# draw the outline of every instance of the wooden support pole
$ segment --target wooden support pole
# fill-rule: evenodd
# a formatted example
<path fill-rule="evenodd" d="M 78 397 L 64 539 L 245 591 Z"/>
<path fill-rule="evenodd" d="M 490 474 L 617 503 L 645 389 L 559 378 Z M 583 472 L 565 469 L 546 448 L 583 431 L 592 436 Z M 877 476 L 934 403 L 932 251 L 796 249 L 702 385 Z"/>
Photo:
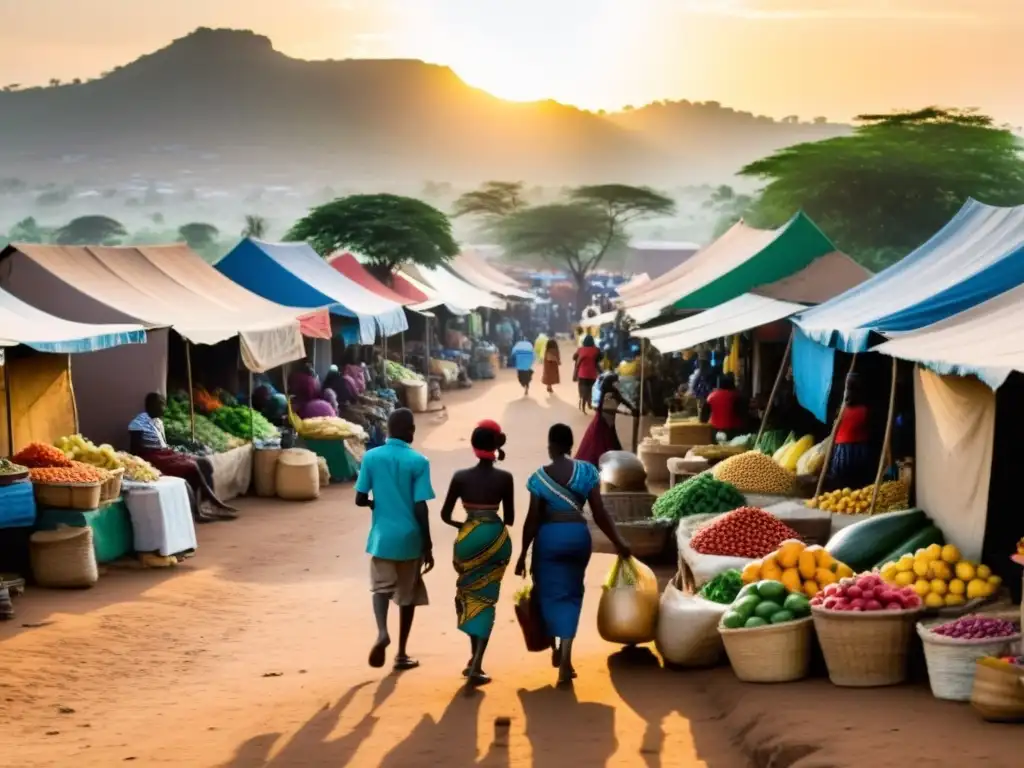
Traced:
<path fill-rule="evenodd" d="M 815 497 L 820 496 L 824 483 L 825 478 L 830 468 L 830 464 L 835 444 L 835 438 L 845 410 L 848 391 L 848 375 L 854 372 L 857 358 L 857 353 L 855 352 L 852 358 L 850 368 L 847 374 L 847 379 L 844 383 L 844 389 L 843 398 L 839 410 L 832 426 L 829 441 L 821 471 L 816 488 Z"/>
<path fill-rule="evenodd" d="M 795 327 L 791 332 L 783 358 L 781 363 L 770 394 L 754 445 L 758 444 L 765 430 L 772 407 L 779 388 L 784 377 L 790 357 L 795 331 Z"/>
<path fill-rule="evenodd" d="M 894 417 L 897 379 L 897 357 L 892 357 L 892 377 L 886 426 L 877 469 L 869 512 L 870 516 L 875 513 L 877 499 L 888 456 L 890 455 L 890 444 Z"/>
<path fill-rule="evenodd" d="M 191 345 L 189 340 L 185 339 L 187 373 L 189 396 L 191 441 L 195 441 L 196 434 L 195 429 L 195 416 L 194 389 L 190 349 Z"/>
<path fill-rule="evenodd" d="M 638 403 L 636 414 L 633 419 L 632 438 L 632 445 L 633 453 L 636 454 L 638 450 L 639 440 L 639 428 L 644 406 L 645 372 L 645 347 L 647 342 L 647 338 L 641 338 L 640 361 L 640 385 Z"/>

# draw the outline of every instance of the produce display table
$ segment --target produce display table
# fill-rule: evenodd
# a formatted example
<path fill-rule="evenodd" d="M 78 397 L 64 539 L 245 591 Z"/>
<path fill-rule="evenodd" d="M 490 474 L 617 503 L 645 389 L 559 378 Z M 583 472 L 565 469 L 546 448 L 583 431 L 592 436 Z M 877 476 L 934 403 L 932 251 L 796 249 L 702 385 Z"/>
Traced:
<path fill-rule="evenodd" d="M 133 552 L 133 530 L 132 521 L 124 501 L 119 499 L 93 510 L 86 511 L 40 507 L 38 511 L 37 530 L 55 530 L 61 525 L 75 527 L 88 527 L 92 529 L 95 554 L 97 563 L 109 563 Z"/>
<path fill-rule="evenodd" d="M 342 482 L 354 479 L 357 473 L 357 469 L 346 451 L 345 441 L 337 439 L 314 439 L 304 438 L 300 441 L 307 449 L 326 460 L 330 477 L 332 482 Z"/>
<path fill-rule="evenodd" d="M 163 556 L 175 555 L 198 548 L 187 484 L 183 479 L 165 476 L 153 483 L 139 483 L 125 482 L 125 500 L 134 531 L 134 550 L 138 552 L 157 552 Z"/>
<path fill-rule="evenodd" d="M 213 470 L 213 490 L 222 501 L 227 502 L 248 492 L 252 480 L 253 448 L 252 444 L 247 444 L 233 449 L 206 457 L 211 463 Z"/>

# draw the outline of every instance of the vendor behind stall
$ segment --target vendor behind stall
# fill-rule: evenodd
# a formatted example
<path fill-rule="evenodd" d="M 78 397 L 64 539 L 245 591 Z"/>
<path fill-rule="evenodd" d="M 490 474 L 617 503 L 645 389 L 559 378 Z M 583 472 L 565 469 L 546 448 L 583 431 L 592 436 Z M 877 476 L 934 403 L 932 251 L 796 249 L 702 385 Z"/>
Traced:
<path fill-rule="evenodd" d="M 721 380 L 720 386 L 709 394 L 707 398 L 707 405 L 701 417 L 701 421 L 709 424 L 718 432 L 724 432 L 729 439 L 733 438 L 744 432 L 747 422 L 747 406 L 741 394 L 737 391 L 733 374 L 725 374 Z"/>
<path fill-rule="evenodd" d="M 184 479 L 191 490 L 190 498 L 193 516 L 197 522 L 208 522 L 220 519 L 235 519 L 238 513 L 230 506 L 219 500 L 212 489 L 212 467 L 206 458 L 194 457 L 172 450 L 167 444 L 162 417 L 166 408 L 166 401 L 163 395 L 154 392 L 147 395 L 145 401 L 145 410 L 134 418 L 129 424 L 130 452 L 146 460 L 163 474 Z"/>
<path fill-rule="evenodd" d="M 847 487 L 855 489 L 865 487 L 875 480 L 876 467 L 871 448 L 870 409 L 865 403 L 860 375 L 851 372 L 846 378 L 845 403 L 840 422 L 835 433 L 835 443 L 826 481 L 826 489 L 831 490 Z"/>

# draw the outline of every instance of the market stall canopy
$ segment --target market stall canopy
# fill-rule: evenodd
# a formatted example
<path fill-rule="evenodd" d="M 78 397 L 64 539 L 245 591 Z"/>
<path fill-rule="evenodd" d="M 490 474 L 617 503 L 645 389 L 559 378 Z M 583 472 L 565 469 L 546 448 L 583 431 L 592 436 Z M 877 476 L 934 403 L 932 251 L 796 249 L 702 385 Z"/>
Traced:
<path fill-rule="evenodd" d="M 898 358 L 918 362 L 942 374 L 975 375 L 994 389 L 1002 385 L 1012 371 L 1024 372 L 1024 334 L 1020 333 L 1024 325 L 1024 286 L 1019 286 L 961 313 L 920 330 L 895 335 L 892 339 L 877 347 L 876 351 Z"/>
<path fill-rule="evenodd" d="M 289 307 L 312 308 L 327 308 L 334 314 L 356 318 L 359 322 L 361 343 L 372 344 L 376 337 L 378 328 L 385 337 L 407 330 L 408 324 L 400 303 L 384 298 L 358 284 L 331 267 L 308 243 L 270 243 L 246 237 L 216 265 L 217 270 L 245 288 L 267 299 Z"/>
<path fill-rule="evenodd" d="M 461 306 L 471 309 L 486 308 L 502 310 L 507 306 L 505 300 L 468 283 L 442 268 L 436 267 L 432 268 L 419 265 L 406 265 L 403 269 L 403 273 L 409 275 L 433 288 L 446 304 Z"/>
<path fill-rule="evenodd" d="M 649 329 L 634 331 L 633 336 L 647 339 L 659 352 L 666 353 L 681 351 L 711 340 L 726 337 L 781 320 L 805 309 L 804 305 L 751 294 L 744 294 L 714 308 L 671 323 Z"/>
<path fill-rule="evenodd" d="M 239 335 L 243 359 L 250 370 L 263 371 L 305 356 L 299 317 L 308 313 L 238 292 L 229 282 L 185 245 L 124 247 L 12 244 L 0 253 L 5 284 L 19 297 L 31 302 L 31 295 L 60 295 L 67 317 L 94 315 L 93 306 L 107 307 L 117 319 L 133 320 L 149 328 L 172 328 L 187 340 L 199 344 L 215 344 Z"/>
<path fill-rule="evenodd" d="M 751 293 L 770 298 L 810 305 L 820 304 L 862 283 L 872 277 L 873 273 L 845 254 L 835 251 L 814 260 L 803 269 L 778 281 L 753 289 Z"/>
<path fill-rule="evenodd" d="M 858 286 L 800 315 L 796 321 L 803 334 L 816 343 L 850 352 L 869 349 L 871 333 L 910 332 L 938 322 L 996 296 L 1024 282 L 1024 207 L 1000 208 L 969 200 L 947 225 L 923 245 L 895 264 Z"/>
<path fill-rule="evenodd" d="M 366 268 L 351 252 L 340 251 L 327 258 L 327 263 L 333 268 L 350 280 L 384 298 L 404 306 L 420 303 L 426 300 L 425 296 L 420 299 L 406 297 L 384 284 L 371 274 Z"/>
<path fill-rule="evenodd" d="M 96 351 L 126 344 L 145 344 L 146 333 L 140 324 L 87 324 L 62 319 L 34 307 L 0 288 L 0 346 L 11 346 L 24 345 L 41 352 L 63 354 Z"/>
<path fill-rule="evenodd" d="M 454 259 L 449 268 L 450 272 L 456 277 L 477 288 L 508 299 L 516 299 L 528 301 L 534 301 L 536 297 L 532 294 L 520 288 L 495 279 L 474 267 L 472 261 L 460 255 Z"/>
<path fill-rule="evenodd" d="M 650 283 L 651 279 L 647 273 L 641 273 L 633 276 L 628 280 L 615 288 L 619 296 L 623 298 L 627 297 L 632 293 L 638 291 L 644 286 Z"/>
<path fill-rule="evenodd" d="M 457 268 L 463 265 L 497 283 L 504 286 L 522 290 L 523 286 L 514 279 L 493 266 L 488 260 L 473 249 L 464 249 L 455 259 L 453 263 Z"/>
<path fill-rule="evenodd" d="M 410 307 L 424 313 L 439 307 L 443 307 L 452 314 L 460 316 L 469 314 L 469 310 L 459 306 L 446 304 L 436 291 L 412 277 L 397 270 L 392 277 L 392 286 L 395 291 L 414 302 Z"/>

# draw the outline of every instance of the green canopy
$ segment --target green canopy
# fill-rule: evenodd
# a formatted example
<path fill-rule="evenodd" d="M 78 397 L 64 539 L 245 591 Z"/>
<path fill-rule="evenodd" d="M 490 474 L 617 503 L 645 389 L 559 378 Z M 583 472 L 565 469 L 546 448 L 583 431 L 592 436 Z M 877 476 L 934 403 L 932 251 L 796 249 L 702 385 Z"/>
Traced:
<path fill-rule="evenodd" d="M 687 275 L 679 284 L 680 294 L 673 307 L 679 310 L 702 310 L 715 307 L 757 288 L 783 279 L 805 268 L 818 258 L 835 251 L 835 247 L 814 223 L 802 211 L 777 230 L 770 242 L 754 253 L 740 249 L 735 253 L 727 253 Z"/>

